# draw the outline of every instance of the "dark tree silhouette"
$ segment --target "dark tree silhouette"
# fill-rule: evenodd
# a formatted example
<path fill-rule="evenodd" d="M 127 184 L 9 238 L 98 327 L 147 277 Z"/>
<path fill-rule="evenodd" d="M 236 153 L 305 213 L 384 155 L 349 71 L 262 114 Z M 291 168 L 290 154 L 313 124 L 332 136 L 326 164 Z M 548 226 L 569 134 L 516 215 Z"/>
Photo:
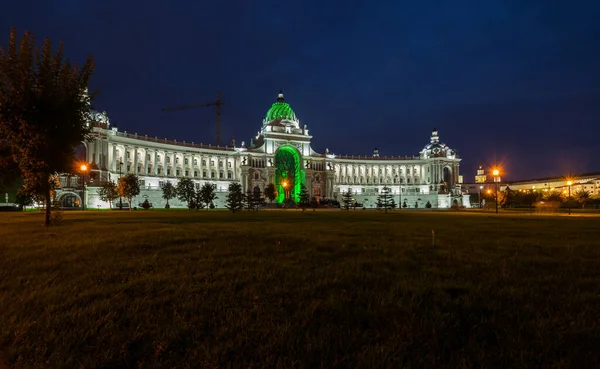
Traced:
<path fill-rule="evenodd" d="M 273 183 L 269 183 L 266 187 L 264 191 L 264 195 L 269 199 L 271 203 L 274 201 L 277 196 L 277 191 L 275 186 Z"/>
<path fill-rule="evenodd" d="M 0 135 L 10 147 L 13 161 L 17 164 L 27 192 L 36 194 L 44 197 L 46 210 L 45 225 L 49 227 L 51 218 L 51 194 L 55 182 L 51 177 L 56 173 L 69 172 L 75 158 L 75 148 L 84 141 L 88 140 L 91 129 L 87 124 L 91 98 L 86 92 L 94 67 L 92 57 L 88 58 L 81 68 L 74 67 L 64 58 L 62 43 L 53 54 L 50 40 L 46 39 L 42 48 L 35 47 L 35 41 L 32 33 L 26 32 L 18 45 L 16 30 L 12 29 L 10 36 L 8 47 L 0 50 Z"/>
<path fill-rule="evenodd" d="M 352 190 L 350 189 L 348 189 L 348 191 L 344 193 L 343 192 L 342 199 L 344 209 L 348 211 L 350 208 L 352 200 L 352 195 L 353 197 Z"/>
<path fill-rule="evenodd" d="M 227 199 L 226 207 L 234 213 L 243 209 L 244 201 L 244 195 L 242 191 L 241 183 L 234 182 L 229 185 Z"/>
<path fill-rule="evenodd" d="M 378 197 L 378 203 L 380 208 L 383 208 L 386 213 L 387 213 L 388 209 L 392 209 L 393 198 L 391 194 L 390 193 L 390 188 L 386 186 L 384 186 L 382 190 L 382 191 Z M 395 208 L 395 204 L 394 202 L 394 206 Z"/>
<path fill-rule="evenodd" d="M 196 192 L 194 182 L 189 178 L 180 178 L 178 183 L 176 187 L 176 193 L 179 200 L 186 203 L 190 210 L 195 208 L 194 200 Z"/>
<path fill-rule="evenodd" d="M 305 211 L 306 209 L 310 204 L 310 197 L 306 188 L 303 184 L 301 187 L 299 195 L 299 205 L 302 209 L 302 211 Z"/>
<path fill-rule="evenodd" d="M 177 192 L 175 186 L 169 181 L 164 182 L 161 187 L 162 192 L 162 196 L 167 202 L 165 208 L 168 209 L 170 208 L 169 201 L 169 200 L 174 198 L 177 196 Z"/>
<path fill-rule="evenodd" d="M 205 205 L 208 212 L 209 207 L 210 209 L 214 208 L 213 200 L 218 199 L 215 192 L 216 190 L 216 184 L 206 182 L 200 189 L 200 196 L 201 200 Z"/>

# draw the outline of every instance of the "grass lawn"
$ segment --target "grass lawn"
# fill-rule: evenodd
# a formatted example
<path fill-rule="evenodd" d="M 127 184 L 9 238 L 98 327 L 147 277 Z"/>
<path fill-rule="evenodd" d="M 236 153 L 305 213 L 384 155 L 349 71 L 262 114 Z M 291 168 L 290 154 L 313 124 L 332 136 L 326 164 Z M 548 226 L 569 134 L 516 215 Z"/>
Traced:
<path fill-rule="evenodd" d="M 41 228 L 42 213 L 0 213 L 0 349 L 9 365 L 19 368 L 160 368 L 183 367 L 206 368 L 267 368 L 536 367 L 600 368 L 600 217 L 465 213 L 402 211 L 388 214 L 360 211 L 268 211 L 233 214 L 222 211 L 65 212 L 61 225 L 48 229 Z M 435 233 L 435 249 L 432 245 L 432 229 Z"/>

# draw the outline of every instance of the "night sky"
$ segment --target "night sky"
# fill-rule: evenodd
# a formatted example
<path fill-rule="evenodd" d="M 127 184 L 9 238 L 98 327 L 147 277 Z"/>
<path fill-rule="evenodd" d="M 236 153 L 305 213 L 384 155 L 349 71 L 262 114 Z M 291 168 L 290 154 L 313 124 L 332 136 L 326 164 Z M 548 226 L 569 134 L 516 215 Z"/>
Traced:
<path fill-rule="evenodd" d="M 281 88 L 300 120 L 309 127 L 315 151 L 369 156 L 377 146 L 381 155 L 416 155 L 428 141 L 432 128 L 437 127 L 442 141 L 458 151 L 462 158 L 461 172 L 470 182 L 478 164 L 502 164 L 506 180 L 600 171 L 598 136 L 600 132 L 600 3 L 596 1 L 511 0 L 433 1 L 345 1 L 332 5 L 326 1 L 99 1 L 12 1 L 0 10 L 0 44 L 6 45 L 11 26 L 34 32 L 40 43 L 44 37 L 63 42 L 69 59 L 82 63 L 87 55 L 94 54 L 97 65 L 90 88 L 101 90 L 93 105 L 99 111 L 106 110 L 113 124 L 128 132 L 205 143 L 215 143 L 215 108 L 205 108 L 176 112 L 161 112 L 162 107 L 213 101 L 219 88 L 227 105 L 223 106 L 222 142 L 250 140 L 261 127 L 263 117 Z"/>

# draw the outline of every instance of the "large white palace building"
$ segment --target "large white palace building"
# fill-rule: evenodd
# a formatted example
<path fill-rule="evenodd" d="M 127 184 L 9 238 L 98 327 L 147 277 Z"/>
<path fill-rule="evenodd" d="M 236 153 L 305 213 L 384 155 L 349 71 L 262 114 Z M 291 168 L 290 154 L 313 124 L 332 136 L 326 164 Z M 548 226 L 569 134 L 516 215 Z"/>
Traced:
<path fill-rule="evenodd" d="M 396 203 L 405 204 L 407 208 L 424 208 L 429 201 L 433 208 L 447 208 L 455 204 L 469 207 L 468 196 L 463 197 L 460 188 L 459 166 L 460 160 L 455 151 L 439 141 L 437 130 L 433 130 L 429 141 L 417 156 L 383 157 L 375 150 L 373 156 L 349 156 L 335 155 L 326 148 L 325 153 L 315 152 L 311 147 L 311 136 L 306 125 L 302 125 L 281 92 L 266 114 L 259 132 L 250 143 L 223 147 L 197 144 L 190 142 L 162 139 L 123 132 L 111 126 L 106 113 L 91 112 L 90 123 L 93 127 L 93 140 L 86 143 L 86 161 L 91 164 L 92 172 L 87 174 L 85 196 L 86 208 L 107 208 L 109 204 L 98 199 L 97 190 L 102 182 L 109 180 L 117 181 L 123 174 L 132 173 L 139 175 L 142 190 L 132 203 L 137 206 L 146 199 L 155 207 L 164 207 L 167 201 L 162 198 L 161 185 L 168 180 L 175 185 L 180 178 L 191 178 L 199 187 L 206 181 L 217 185 L 218 198 L 214 204 L 218 209 L 224 207 L 229 183 L 239 181 L 245 191 L 262 191 L 270 183 L 274 183 L 278 191 L 276 202 L 281 204 L 287 197 L 297 201 L 301 185 L 305 185 L 310 195 L 318 199 L 340 199 L 342 194 L 351 189 L 356 201 L 368 208 L 376 207 L 378 196 L 384 186 L 389 187 Z M 55 197 L 62 208 L 78 207 L 81 202 L 82 188 L 79 176 L 64 177 Z M 173 208 L 186 206 L 175 199 L 169 202 Z"/>

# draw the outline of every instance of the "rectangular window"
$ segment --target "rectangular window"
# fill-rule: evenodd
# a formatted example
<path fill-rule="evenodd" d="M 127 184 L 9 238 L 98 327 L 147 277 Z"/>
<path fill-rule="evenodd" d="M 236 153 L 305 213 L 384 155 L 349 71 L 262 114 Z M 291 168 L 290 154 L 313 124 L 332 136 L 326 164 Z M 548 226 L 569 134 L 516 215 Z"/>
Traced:
<path fill-rule="evenodd" d="M 195 170 L 193 173 L 194 178 L 195 177 L 197 176 L 197 172 Z"/>
<path fill-rule="evenodd" d="M 213 172 L 211 172 L 211 176 L 209 177 L 214 178 L 215 173 Z"/>
<path fill-rule="evenodd" d="M 232 167 L 232 163 L 230 162 L 228 162 L 228 168 L 231 168 Z"/>
<path fill-rule="evenodd" d="M 219 162 L 219 167 L 222 168 L 223 166 L 223 162 Z"/>
<path fill-rule="evenodd" d="M 186 157 L 185 162 L 186 166 L 188 164 L 188 160 Z"/>
<path fill-rule="evenodd" d="M 205 171 L 203 171 L 203 178 L 207 178 L 207 172 Z"/>
<path fill-rule="evenodd" d="M 232 174 L 230 171 L 228 174 L 228 179 L 232 179 Z"/>
<path fill-rule="evenodd" d="M 206 166 L 206 160 L 202 160 L 202 165 L 205 166 Z"/>
<path fill-rule="evenodd" d="M 221 180 L 223 177 L 223 172 L 220 172 L 219 177 Z"/>
<path fill-rule="evenodd" d="M 171 169 L 167 169 L 167 175 L 170 175 L 171 173 Z"/>
<path fill-rule="evenodd" d="M 189 176 L 189 172 L 187 169 L 185 172 L 185 176 L 188 177 Z"/>
<path fill-rule="evenodd" d="M 176 176 L 179 176 L 180 174 L 180 172 L 177 168 L 176 172 Z"/>

